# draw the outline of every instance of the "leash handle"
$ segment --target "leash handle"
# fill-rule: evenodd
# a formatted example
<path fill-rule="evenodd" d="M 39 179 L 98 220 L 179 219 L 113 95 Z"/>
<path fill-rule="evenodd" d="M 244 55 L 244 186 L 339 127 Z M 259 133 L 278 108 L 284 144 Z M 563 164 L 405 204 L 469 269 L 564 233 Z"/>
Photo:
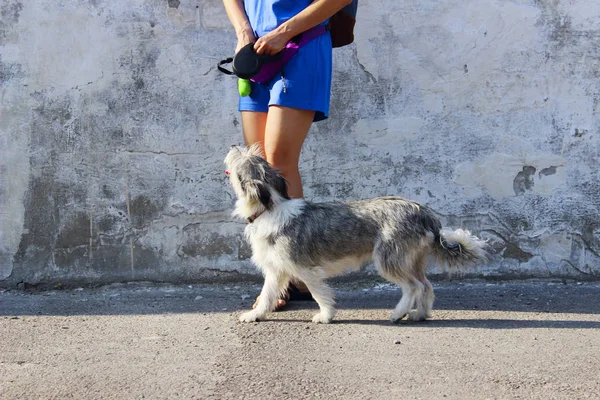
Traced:
<path fill-rule="evenodd" d="M 231 57 L 229 58 L 228 58 L 219 62 L 217 66 L 218 70 L 228 75 L 234 75 L 234 72 L 226 69 L 221 65 L 228 64 L 229 64 L 233 62 L 233 58 Z"/>

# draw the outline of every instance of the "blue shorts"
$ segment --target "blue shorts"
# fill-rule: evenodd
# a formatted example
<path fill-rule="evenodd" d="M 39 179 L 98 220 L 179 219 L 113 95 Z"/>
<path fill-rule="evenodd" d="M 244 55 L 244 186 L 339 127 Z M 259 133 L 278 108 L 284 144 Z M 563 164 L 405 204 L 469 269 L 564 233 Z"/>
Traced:
<path fill-rule="evenodd" d="M 325 34 L 314 39 L 301 48 L 284 67 L 283 76 L 277 75 L 272 81 L 264 83 L 251 82 L 252 90 L 250 96 L 240 97 L 239 104 L 239 111 L 268 112 L 269 106 L 276 105 L 306 110 L 315 110 L 314 122 L 326 119 L 329 114 L 332 71 L 332 46 L 329 31 Z M 285 80 L 285 93 L 284 89 L 283 80 Z"/>

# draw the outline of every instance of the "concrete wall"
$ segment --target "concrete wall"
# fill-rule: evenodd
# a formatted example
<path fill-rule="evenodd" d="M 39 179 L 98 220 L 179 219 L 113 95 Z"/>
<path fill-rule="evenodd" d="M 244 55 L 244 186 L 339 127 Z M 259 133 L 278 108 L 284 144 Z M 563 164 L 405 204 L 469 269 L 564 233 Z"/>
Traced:
<path fill-rule="evenodd" d="M 215 64 L 234 50 L 234 38 L 220 0 L 135 0 L 124 2 L 102 0 L 4 0 L 1 6 L 0 41 L 0 285 L 9 286 L 19 283 L 100 282 L 129 279 L 186 280 L 210 278 L 221 271 L 254 273 L 242 235 L 243 224 L 230 219 L 233 199 L 223 173 L 222 160 L 230 144 L 241 142 L 240 120 L 236 108 L 235 80 L 216 71 Z M 315 125 L 306 144 L 301 166 L 308 198 L 319 201 L 355 199 L 395 193 L 426 203 L 436 209 L 446 224 L 467 227 L 489 239 L 496 253 L 493 261 L 475 272 L 490 276 L 568 276 L 580 279 L 600 276 L 599 166 L 600 156 L 600 3 L 596 0 L 360 0 L 356 44 L 335 51 L 335 72 L 330 120 Z"/>

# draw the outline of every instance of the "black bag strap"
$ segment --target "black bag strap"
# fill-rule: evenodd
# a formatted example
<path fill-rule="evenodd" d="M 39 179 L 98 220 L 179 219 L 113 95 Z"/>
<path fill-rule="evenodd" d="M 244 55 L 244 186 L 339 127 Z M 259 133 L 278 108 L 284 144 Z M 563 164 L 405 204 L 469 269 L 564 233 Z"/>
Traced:
<path fill-rule="evenodd" d="M 229 58 L 228 58 L 219 62 L 217 66 L 218 70 L 228 75 L 234 75 L 234 72 L 226 69 L 221 65 L 228 64 L 229 64 L 233 62 L 233 58 L 231 57 Z"/>

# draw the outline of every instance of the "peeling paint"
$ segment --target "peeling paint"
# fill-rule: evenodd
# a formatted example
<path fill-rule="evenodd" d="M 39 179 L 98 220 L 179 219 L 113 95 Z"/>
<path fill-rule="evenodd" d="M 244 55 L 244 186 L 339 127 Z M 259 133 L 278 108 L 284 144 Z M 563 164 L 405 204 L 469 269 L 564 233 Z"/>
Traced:
<path fill-rule="evenodd" d="M 532 190 L 535 184 L 533 178 L 536 171 L 536 168 L 532 166 L 524 166 L 522 171 L 518 173 L 513 182 L 513 189 L 516 195 L 521 195 L 527 192 Z"/>
<path fill-rule="evenodd" d="M 539 173 L 539 177 L 542 178 L 542 176 L 548 176 L 553 175 L 557 173 L 557 168 L 556 166 L 552 166 L 547 168 L 542 169 Z"/>
<path fill-rule="evenodd" d="M 553 154 L 523 153 L 516 155 L 496 153 L 489 156 L 481 162 L 459 164 L 456 168 L 454 181 L 459 185 L 463 186 L 482 185 L 492 196 L 505 197 L 522 195 L 528 192 L 543 195 L 550 195 L 556 189 L 564 188 L 566 184 L 566 160 Z M 541 171 L 537 176 L 536 171 Z"/>
<path fill-rule="evenodd" d="M 527 262 L 535 256 L 532 254 L 524 251 L 517 246 L 510 244 L 503 250 L 502 257 L 515 259 L 521 262 Z"/>

